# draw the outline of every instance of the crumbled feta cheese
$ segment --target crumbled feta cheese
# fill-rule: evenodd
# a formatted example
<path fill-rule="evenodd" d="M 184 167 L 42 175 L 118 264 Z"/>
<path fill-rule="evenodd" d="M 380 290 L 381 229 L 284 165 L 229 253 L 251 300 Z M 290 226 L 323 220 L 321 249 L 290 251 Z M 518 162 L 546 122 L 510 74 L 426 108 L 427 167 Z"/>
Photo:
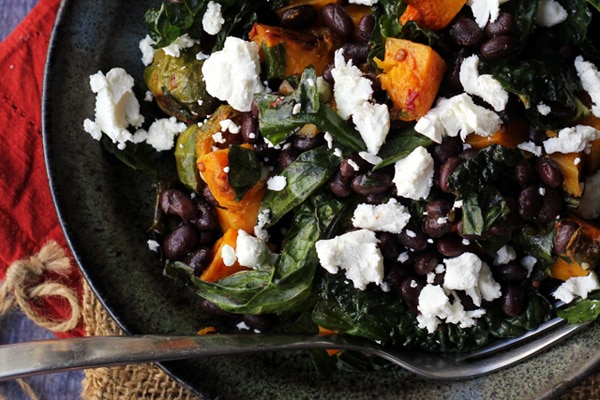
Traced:
<path fill-rule="evenodd" d="M 450 136 L 454 137 L 460 134 L 461 138 L 464 140 L 468 134 L 474 133 L 483 136 L 488 136 L 498 131 L 501 124 L 501 119 L 496 113 L 483 107 L 476 105 L 468 94 L 463 93 L 449 98 L 440 98 L 434 107 L 425 115 L 418 120 L 415 126 L 416 131 L 428 137 L 435 142 L 441 143 L 443 136 Z"/>
<path fill-rule="evenodd" d="M 479 74 L 479 57 L 475 55 L 468 57 L 462 62 L 459 74 L 460 81 L 465 91 L 469 94 L 478 96 L 493 107 L 495 111 L 500 111 L 504 110 L 508 101 L 508 93 L 496 79 L 491 74 Z"/>
<path fill-rule="evenodd" d="M 380 204 L 370 204 L 362 203 L 357 206 L 353 213 L 352 222 L 354 227 L 393 233 L 401 233 L 404 228 L 410 219 L 411 215 L 405 206 L 401 205 L 396 199 L 392 198 L 386 203 Z"/>
<path fill-rule="evenodd" d="M 517 147 L 521 150 L 528 152 L 538 157 L 542 155 L 542 147 L 538 145 L 531 141 L 527 141 L 529 142 L 523 142 L 518 144 Z"/>
<path fill-rule="evenodd" d="M 139 48 L 142 54 L 142 59 L 141 57 L 142 62 L 145 66 L 149 66 L 153 61 L 156 50 L 153 46 L 156 42 L 147 34 L 139 43 Z"/>
<path fill-rule="evenodd" d="M 585 60 L 579 55 L 574 61 L 574 65 L 583 88 L 589 95 L 592 101 L 592 112 L 596 117 L 600 117 L 600 73 L 594 64 Z"/>
<path fill-rule="evenodd" d="M 215 35 L 219 33 L 225 21 L 222 15 L 222 9 L 221 4 L 214 1 L 208 1 L 207 9 L 202 18 L 202 26 L 204 31 L 210 35 Z"/>
<path fill-rule="evenodd" d="M 166 47 L 163 47 L 163 51 L 168 55 L 174 57 L 179 57 L 181 53 L 181 50 L 194 46 L 197 42 L 188 35 L 190 34 L 185 34 L 180 36 L 174 41 Z"/>
<path fill-rule="evenodd" d="M 155 240 L 149 239 L 147 242 L 148 247 L 150 251 L 154 252 L 158 252 L 160 248 L 160 244 Z"/>
<path fill-rule="evenodd" d="M 238 125 L 230 119 L 224 119 L 219 122 L 220 128 L 221 128 L 221 132 L 228 132 L 232 134 L 236 134 L 240 132 L 240 126 Z"/>
<path fill-rule="evenodd" d="M 407 262 L 410 258 L 409 253 L 405 251 L 400 253 L 397 258 L 397 262 L 402 263 L 403 263 Z"/>
<path fill-rule="evenodd" d="M 366 229 L 355 230 L 330 239 L 317 241 L 315 245 L 319 260 L 322 267 L 332 274 L 337 273 L 340 268 L 344 270 L 347 278 L 352 281 L 355 288 L 360 290 L 364 290 L 369 282 L 379 285 L 383 282 L 383 258 L 381 252 L 377 246 L 378 240 L 374 232 Z"/>
<path fill-rule="evenodd" d="M 246 41 L 235 37 L 227 37 L 222 50 L 212 53 L 202 66 L 202 71 L 208 93 L 214 97 L 227 102 L 235 109 L 242 112 L 250 111 L 255 93 L 262 93 L 265 89 L 260 78 L 260 61 L 258 47 L 255 43 Z"/>
<path fill-rule="evenodd" d="M 576 210 L 576 213 L 583 218 L 588 219 L 594 219 L 600 216 L 600 169 L 593 174 L 586 177 L 584 188 L 583 195 Z"/>
<path fill-rule="evenodd" d="M 221 251 L 221 257 L 223 261 L 224 265 L 229 267 L 235 264 L 237 257 L 235 249 L 231 246 L 227 244 L 226 244 L 222 246 Z"/>
<path fill-rule="evenodd" d="M 363 152 L 359 152 L 359 156 L 364 160 L 371 164 L 371 165 L 375 165 L 379 164 L 382 160 L 383 159 L 371 153 L 366 152 L 362 151 Z"/>
<path fill-rule="evenodd" d="M 546 104 L 542 102 L 537 105 L 537 110 L 540 115 L 545 116 L 549 115 L 552 110 L 551 111 L 551 107 Z"/>
<path fill-rule="evenodd" d="M 494 258 L 493 265 L 503 265 L 508 263 L 516 259 L 516 252 L 514 248 L 505 244 L 504 246 L 497 250 Z"/>
<path fill-rule="evenodd" d="M 476 22 L 480 28 L 484 28 L 488 22 L 495 22 L 499 15 L 500 5 L 508 1 L 509 0 L 467 0 L 466 4 L 470 6 Z"/>
<path fill-rule="evenodd" d="M 267 180 L 267 186 L 268 190 L 275 191 L 279 191 L 283 190 L 286 186 L 287 184 L 287 180 L 285 176 L 280 175 L 276 175 L 271 177 Z"/>
<path fill-rule="evenodd" d="M 348 2 L 351 4 L 356 4 L 368 6 L 372 6 L 378 3 L 378 0 L 349 0 Z"/>
<path fill-rule="evenodd" d="M 595 272 L 591 271 L 587 276 L 571 277 L 561 284 L 553 294 L 556 299 L 568 304 L 573 301 L 576 297 L 586 298 L 590 292 L 600 289 L 600 282 Z"/>
<path fill-rule="evenodd" d="M 557 0 L 539 0 L 536 13 L 535 21 L 538 26 L 547 27 L 551 27 L 561 23 L 565 21 L 568 17 L 568 13 Z"/>
<path fill-rule="evenodd" d="M 537 262 L 537 258 L 534 257 L 530 255 L 528 255 L 523 257 L 520 261 L 520 265 L 527 270 L 527 277 L 529 278 L 532 272 L 534 267 Z"/>
<path fill-rule="evenodd" d="M 101 71 L 90 76 L 90 82 L 91 90 L 96 93 L 95 116 L 95 122 L 87 118 L 84 122 L 84 128 L 95 140 L 100 140 L 103 132 L 121 149 L 124 149 L 127 141 L 132 141 L 133 135 L 127 128 L 131 126 L 139 129 L 145 119 L 140 113 L 140 105 L 133 92 L 134 78 L 121 68 L 113 68 L 105 76 Z"/>
<path fill-rule="evenodd" d="M 576 125 L 576 126 L 564 128 L 559 131 L 558 136 L 546 139 L 543 143 L 545 151 L 549 154 L 558 152 L 563 153 L 572 153 L 581 152 L 590 146 L 590 142 L 599 138 L 600 138 L 600 131 L 593 127 L 585 125 Z"/>
<path fill-rule="evenodd" d="M 245 230 L 239 229 L 236 241 L 236 246 L 235 251 L 237 260 L 240 265 L 251 268 L 256 268 L 262 265 L 266 265 L 274 261 L 274 256 L 268 247 L 266 242 L 256 237 L 249 235 Z"/>
<path fill-rule="evenodd" d="M 501 296 L 500 285 L 493 278 L 489 266 L 473 253 L 465 252 L 459 256 L 449 259 L 444 259 L 444 263 L 446 268 L 446 273 L 444 277 L 444 288 L 450 290 L 464 290 L 466 294 L 470 296 L 476 306 L 480 306 L 482 300 L 490 301 Z"/>
<path fill-rule="evenodd" d="M 342 49 L 335 52 L 334 61 L 335 65 L 331 72 L 334 82 L 334 96 L 338 114 L 344 119 L 351 118 L 367 147 L 367 151 L 372 154 L 377 154 L 380 148 L 385 141 L 390 128 L 390 120 L 389 111 L 386 104 L 374 104 L 370 102 L 373 93 L 372 84 L 370 80 L 362 76 L 362 71 L 357 67 L 353 65 L 351 60 L 346 63 Z"/>
<path fill-rule="evenodd" d="M 184 131 L 187 127 L 185 123 L 178 121 L 174 116 L 169 118 L 163 118 L 153 122 L 146 133 L 142 130 L 136 132 L 136 137 L 134 141 L 144 140 L 158 151 L 164 151 L 172 149 L 174 147 L 175 137 Z"/>
<path fill-rule="evenodd" d="M 263 241 L 268 242 L 270 238 L 269 234 L 266 228 L 270 223 L 270 219 L 271 213 L 269 209 L 265 209 L 260 211 L 257 217 L 257 223 L 253 230 L 255 236 Z"/>
<path fill-rule="evenodd" d="M 412 151 L 408 156 L 403 159 L 399 160 L 395 163 L 395 174 L 393 180 L 398 195 L 402 197 L 409 198 L 415 200 L 423 199 L 427 197 L 433 184 L 434 168 L 434 160 L 424 147 L 420 146 Z"/>

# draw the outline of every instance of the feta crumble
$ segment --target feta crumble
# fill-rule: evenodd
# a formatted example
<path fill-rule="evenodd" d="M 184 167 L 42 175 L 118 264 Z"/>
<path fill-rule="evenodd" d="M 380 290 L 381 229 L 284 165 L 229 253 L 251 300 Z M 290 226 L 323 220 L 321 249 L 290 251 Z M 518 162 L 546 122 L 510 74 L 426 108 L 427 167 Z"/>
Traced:
<path fill-rule="evenodd" d="M 397 193 L 399 196 L 416 200 L 423 199 L 427 197 L 433 184 L 434 168 L 434 160 L 424 147 L 420 146 L 412 151 L 408 156 L 403 159 L 399 160 L 395 163 L 395 174 L 393 180 Z"/>
<path fill-rule="evenodd" d="M 593 104 L 591 110 L 595 117 L 600 117 L 600 73 L 594 64 L 584 60 L 581 56 L 577 56 L 574 62 L 574 65 L 583 88 L 589 95 Z"/>
<path fill-rule="evenodd" d="M 256 268 L 262 265 L 267 265 L 271 263 L 275 260 L 275 256 L 273 255 L 268 247 L 266 242 L 254 236 L 252 236 L 240 228 L 236 241 L 235 254 L 239 265 L 251 268 Z"/>
<path fill-rule="evenodd" d="M 491 74 L 479 74 L 479 57 L 475 55 L 468 57 L 462 62 L 459 74 L 460 81 L 465 91 L 469 94 L 479 97 L 489 104 L 498 112 L 504 110 L 508 102 L 508 93 L 496 79 Z"/>
<path fill-rule="evenodd" d="M 219 33 L 225 21 L 222 15 L 222 8 L 221 4 L 214 1 L 208 1 L 207 9 L 202 18 L 202 26 L 204 31 L 210 35 L 215 35 Z"/>
<path fill-rule="evenodd" d="M 162 48 L 165 53 L 166 54 L 173 57 L 178 57 L 181 55 L 181 51 L 188 48 L 194 46 L 197 42 L 188 35 L 190 34 L 185 34 L 180 36 L 167 46 Z"/>
<path fill-rule="evenodd" d="M 153 46 L 156 42 L 149 36 L 151 35 L 146 35 L 139 43 L 139 48 L 142 54 L 141 60 L 144 66 L 149 66 L 153 62 L 154 56 L 156 51 Z"/>
<path fill-rule="evenodd" d="M 572 302 L 577 297 L 586 298 L 590 292 L 600 289 L 600 282 L 595 272 L 591 271 L 588 275 L 579 277 L 572 277 L 568 279 L 559 286 L 553 294 L 556 299 L 568 304 Z"/>
<path fill-rule="evenodd" d="M 267 181 L 267 189 L 273 191 L 281 191 L 285 188 L 287 184 L 287 180 L 285 176 L 277 175 L 270 177 Z"/>
<path fill-rule="evenodd" d="M 590 146 L 590 142 L 599 138 L 600 138 L 600 131 L 591 126 L 583 125 L 576 125 L 576 126 L 564 128 L 558 132 L 558 136 L 546 139 L 543 143 L 544 148 L 547 154 L 560 152 L 561 153 L 574 153 L 581 152 Z"/>
<path fill-rule="evenodd" d="M 221 251 L 221 257 L 224 264 L 225 265 L 229 267 L 234 265 L 237 259 L 237 257 L 235 249 L 231 246 L 227 244 L 226 244 L 222 246 Z"/>
<path fill-rule="evenodd" d="M 536 13 L 535 21 L 538 26 L 547 27 L 551 27 L 561 23 L 565 21 L 568 17 L 568 13 L 557 0 L 539 0 Z"/>
<path fill-rule="evenodd" d="M 500 6 L 509 0 L 467 0 L 466 4 L 470 6 L 476 22 L 480 28 L 484 28 L 488 22 L 495 22 L 499 15 Z"/>
<path fill-rule="evenodd" d="M 410 219 L 411 215 L 405 206 L 401 205 L 396 199 L 392 198 L 387 203 L 379 204 L 371 204 L 361 203 L 355 208 L 352 219 L 353 227 L 393 233 L 401 233 Z"/>

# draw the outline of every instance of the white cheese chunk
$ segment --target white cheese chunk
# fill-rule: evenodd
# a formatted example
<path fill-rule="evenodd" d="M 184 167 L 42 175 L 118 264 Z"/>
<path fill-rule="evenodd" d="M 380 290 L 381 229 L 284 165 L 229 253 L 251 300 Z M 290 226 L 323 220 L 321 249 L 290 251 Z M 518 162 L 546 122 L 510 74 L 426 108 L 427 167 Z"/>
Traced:
<path fill-rule="evenodd" d="M 149 36 L 151 35 L 146 35 L 139 43 L 139 48 L 142 54 L 141 58 L 142 62 L 145 66 L 149 66 L 153 61 L 156 50 L 153 46 L 156 42 Z"/>
<path fill-rule="evenodd" d="M 431 284 L 427 284 L 420 292 L 418 300 L 418 310 L 421 314 L 417 315 L 418 326 L 422 329 L 427 329 L 428 333 L 433 333 L 439 324 L 443 321 L 447 323 L 457 324 L 462 328 L 467 328 L 472 326 L 476 323 L 476 319 L 482 316 L 487 312 L 483 309 L 478 309 L 470 311 L 466 311 L 459 299 L 453 292 L 452 296 L 454 301 L 452 303 L 449 297 L 441 286 Z"/>
<path fill-rule="evenodd" d="M 267 265 L 273 262 L 276 256 L 272 254 L 265 241 L 262 240 L 249 234 L 240 228 L 236 241 L 235 253 L 238 263 L 242 266 L 252 268 L 256 268 L 262 265 Z"/>
<path fill-rule="evenodd" d="M 390 128 L 390 117 L 387 105 L 383 104 L 376 104 L 365 102 L 361 106 L 353 108 L 352 113 L 352 120 L 366 145 L 367 151 L 372 154 L 377 154 L 384 143 Z"/>
<path fill-rule="evenodd" d="M 501 296 L 500 285 L 493 278 L 489 266 L 476 255 L 469 252 L 465 252 L 459 256 L 449 259 L 444 259 L 446 270 L 443 284 L 445 289 L 452 290 L 463 290 L 472 298 L 473 302 L 476 306 L 480 306 L 482 300 L 490 301 Z"/>
<path fill-rule="evenodd" d="M 583 88 L 589 95 L 592 101 L 592 112 L 596 117 L 600 117 L 600 73 L 594 64 L 584 60 L 581 56 L 577 56 L 574 62 L 574 65 Z"/>
<path fill-rule="evenodd" d="M 356 4 L 368 6 L 372 6 L 378 3 L 378 0 L 349 0 L 348 2 L 351 4 Z"/>
<path fill-rule="evenodd" d="M 374 232 L 366 229 L 359 229 L 361 230 L 352 231 L 330 239 L 317 241 L 315 245 L 320 264 L 325 269 L 330 273 L 334 274 L 338 272 L 340 268 L 345 271 L 346 276 L 353 284 L 356 289 L 365 290 L 368 283 L 373 283 L 380 285 L 383 280 L 383 257 L 377 245 L 378 240 Z"/>
<path fill-rule="evenodd" d="M 468 134 L 474 133 L 483 136 L 488 136 L 498 131 L 501 124 L 501 119 L 496 113 L 483 107 L 476 105 L 468 94 L 463 93 L 449 98 L 440 98 L 434 107 L 418 120 L 415 126 L 415 130 L 421 134 L 428 137 L 435 142 L 440 143 L 444 136 L 449 136 L 454 137 L 460 134 L 461 138 L 464 140 Z"/>
<path fill-rule="evenodd" d="M 505 245 L 496 251 L 493 263 L 495 265 L 502 265 L 507 264 L 512 261 L 516 259 L 517 255 L 515 249 L 511 246 Z"/>
<path fill-rule="evenodd" d="M 409 198 L 415 200 L 423 199 L 427 197 L 433 184 L 434 168 L 434 160 L 424 147 L 420 146 L 412 151 L 408 156 L 403 159 L 399 160 L 395 163 L 395 174 L 393 180 L 398 195 L 402 197 Z"/>
<path fill-rule="evenodd" d="M 571 277 L 561 284 L 553 294 L 556 299 L 568 304 L 573 301 L 576 297 L 586 298 L 590 292 L 600 289 L 600 282 L 595 272 L 591 271 L 588 275 L 579 277 Z"/>
<path fill-rule="evenodd" d="M 284 190 L 287 184 L 287 180 L 285 176 L 280 175 L 276 175 L 271 177 L 267 180 L 267 186 L 268 190 L 275 191 L 279 191 Z"/>
<path fill-rule="evenodd" d="M 224 265 L 229 267 L 234 265 L 237 259 L 236 252 L 234 248 L 230 245 L 226 244 L 222 246 L 221 251 L 221 257 L 224 264 Z"/>
<path fill-rule="evenodd" d="M 466 58 L 461 65 L 459 76 L 460 81 L 465 91 L 472 95 L 478 96 L 493 107 L 495 111 L 501 111 L 505 109 L 509 97 L 507 92 L 498 81 L 489 74 L 479 74 L 479 58 L 476 54 Z"/>
<path fill-rule="evenodd" d="M 543 143 L 544 149 L 548 154 L 555 153 L 572 153 L 581 152 L 590 146 L 590 142 L 599 138 L 600 138 L 600 131 L 593 127 L 585 125 L 576 125 L 576 126 L 564 128 L 558 132 L 558 136 L 546 139 Z"/>
<path fill-rule="evenodd" d="M 401 233 L 404 228 L 409 221 L 411 216 L 407 209 L 395 199 L 391 198 L 387 203 L 379 204 L 370 204 L 362 203 L 358 205 L 354 211 L 352 221 L 354 227 L 393 233 Z"/>
<path fill-rule="evenodd" d="M 600 216 L 600 169 L 593 174 L 586 177 L 584 188 L 583 195 L 575 212 L 584 219 L 594 219 Z"/>
<path fill-rule="evenodd" d="M 169 118 L 164 118 L 154 121 L 149 128 L 147 132 L 140 130 L 135 133 L 133 140 L 133 142 L 137 142 L 144 141 L 152 146 L 158 151 L 164 151 L 172 149 L 174 147 L 175 137 L 184 131 L 187 127 L 185 123 L 178 121 L 174 116 Z"/>
<path fill-rule="evenodd" d="M 181 53 L 181 50 L 194 46 L 197 42 L 188 35 L 190 34 L 185 34 L 180 36 L 174 41 L 166 47 L 163 47 L 163 51 L 168 55 L 174 57 L 179 57 Z"/>
<path fill-rule="evenodd" d="M 509 0 L 467 0 L 466 4 L 470 6 L 476 22 L 480 28 L 484 28 L 488 22 L 495 22 L 499 15 L 500 5 L 508 1 Z"/>
<path fill-rule="evenodd" d="M 212 53 L 202 66 L 202 71 L 208 93 L 214 97 L 227 102 L 235 109 L 242 112 L 250 111 L 254 95 L 265 91 L 260 76 L 261 68 L 258 47 L 255 43 L 246 41 L 235 37 L 227 37 L 222 50 Z"/>
<path fill-rule="evenodd" d="M 557 0 L 539 0 L 536 13 L 535 21 L 538 26 L 547 27 L 551 27 L 561 23 L 565 21 L 568 17 L 568 13 Z"/>
<path fill-rule="evenodd" d="M 222 15 L 222 8 L 221 4 L 214 1 L 208 1 L 207 9 L 202 18 L 202 26 L 204 31 L 210 35 L 215 35 L 219 33 L 225 21 Z"/>

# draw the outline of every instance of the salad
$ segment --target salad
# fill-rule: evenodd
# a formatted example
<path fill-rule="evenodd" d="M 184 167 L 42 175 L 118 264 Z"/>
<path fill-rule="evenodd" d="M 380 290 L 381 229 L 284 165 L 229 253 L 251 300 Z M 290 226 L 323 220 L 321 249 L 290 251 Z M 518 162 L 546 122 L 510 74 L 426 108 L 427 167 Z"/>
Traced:
<path fill-rule="evenodd" d="M 600 53 L 592 40 L 600 3 L 592 0 L 469 0 L 417 1 L 363 0 L 187 1 L 169 1 L 147 11 L 144 20 L 149 34 L 140 40 L 147 101 L 156 107 L 152 123 L 141 112 L 132 77 L 120 67 L 90 76 L 91 90 L 97 94 L 95 120 L 85 120 L 84 128 L 122 162 L 156 177 L 157 199 L 148 245 L 162 260 L 166 277 L 183 281 L 202 298 L 206 312 L 215 316 L 215 325 L 197 327 L 202 334 L 251 328 L 260 331 L 307 331 L 356 335 L 388 345 L 442 352 L 468 351 L 500 338 L 520 335 L 558 314 L 573 323 L 595 319 L 600 311 L 600 282 L 595 271 L 600 258 Z M 363 364 L 340 351 L 333 356 L 313 355 L 322 365 Z"/>

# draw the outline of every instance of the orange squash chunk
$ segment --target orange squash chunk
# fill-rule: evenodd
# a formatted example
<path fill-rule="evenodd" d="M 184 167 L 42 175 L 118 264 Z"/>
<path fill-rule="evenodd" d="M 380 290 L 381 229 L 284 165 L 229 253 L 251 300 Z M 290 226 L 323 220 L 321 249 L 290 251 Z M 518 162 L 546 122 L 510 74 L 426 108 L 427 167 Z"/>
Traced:
<path fill-rule="evenodd" d="M 400 18 L 400 23 L 405 24 L 410 21 L 416 22 L 419 26 L 428 28 L 434 30 L 440 30 L 446 27 L 459 12 L 466 2 L 466 0 L 413 0 L 407 1 L 408 5 L 404 13 Z"/>
<path fill-rule="evenodd" d="M 446 64 L 442 57 L 429 46 L 402 39 L 386 38 L 384 60 L 374 59 L 378 66 L 383 71 L 380 77 L 382 88 L 387 91 L 393 103 L 393 110 L 399 119 L 410 121 L 418 119 L 429 111 L 435 99 L 446 70 Z"/>
<path fill-rule="evenodd" d="M 583 156 L 579 153 L 551 153 L 548 157 L 557 163 L 563 175 L 563 181 L 562 188 L 567 192 L 577 197 L 581 197 L 583 193 L 582 174 Z"/>
<path fill-rule="evenodd" d="M 264 195 L 266 188 L 263 181 L 258 182 L 238 201 L 235 199 L 236 195 L 234 188 L 230 185 L 226 168 L 228 165 L 228 156 L 229 149 L 219 149 L 205 154 L 198 158 L 197 165 L 201 178 L 207 185 L 211 193 L 219 205 L 216 209 L 222 231 L 242 229 L 249 233 L 252 233 L 256 222 L 261 201 Z"/>
<path fill-rule="evenodd" d="M 588 275 L 588 271 L 583 268 L 579 263 L 575 262 L 569 262 L 559 256 L 550 268 L 550 273 L 552 277 L 560 280 L 565 281 L 572 277 L 584 276 Z"/>
<path fill-rule="evenodd" d="M 471 134 L 466 137 L 465 142 L 476 149 L 481 149 L 494 143 L 511 148 L 516 148 L 519 144 L 528 140 L 528 123 L 526 119 L 521 119 L 508 125 L 502 125 L 500 129 L 494 134 L 487 136 L 482 136 L 475 134 Z"/>
<path fill-rule="evenodd" d="M 288 29 L 255 23 L 249 34 L 249 39 L 257 44 L 260 50 L 263 44 L 268 47 L 272 47 L 281 43 L 285 43 L 286 60 L 285 76 L 301 75 L 304 70 L 307 66 L 311 65 L 315 68 L 317 75 L 322 75 L 324 69 L 333 59 L 334 52 L 336 47 L 334 35 L 328 28 L 318 28 L 302 31 Z"/>
<path fill-rule="evenodd" d="M 249 268 L 241 266 L 236 260 L 233 265 L 227 266 L 223 259 L 223 250 L 226 245 L 230 246 L 235 250 L 238 233 L 238 230 L 234 229 L 230 229 L 225 231 L 224 235 L 215 242 L 213 249 L 213 259 L 206 269 L 200 274 L 200 279 L 209 282 L 214 282 L 240 271 L 247 270 Z"/>

